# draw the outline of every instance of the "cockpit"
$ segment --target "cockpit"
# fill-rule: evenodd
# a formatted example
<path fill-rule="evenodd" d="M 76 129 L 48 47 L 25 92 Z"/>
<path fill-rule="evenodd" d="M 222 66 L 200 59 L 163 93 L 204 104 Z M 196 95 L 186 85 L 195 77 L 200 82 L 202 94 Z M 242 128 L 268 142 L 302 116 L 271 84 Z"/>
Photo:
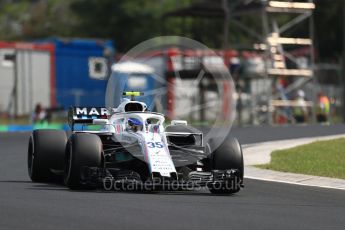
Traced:
<path fill-rule="evenodd" d="M 139 131 L 143 131 L 143 122 L 136 118 L 128 118 L 127 125 L 127 126 L 128 131 L 138 132 Z"/>
<path fill-rule="evenodd" d="M 125 113 L 121 113 L 113 114 L 110 120 L 111 124 L 117 127 L 118 125 L 123 127 L 124 130 L 132 132 L 137 132 L 141 131 L 146 132 L 151 132 L 158 133 L 162 131 L 163 129 L 164 117 L 162 114 L 150 112 L 129 112 Z"/>

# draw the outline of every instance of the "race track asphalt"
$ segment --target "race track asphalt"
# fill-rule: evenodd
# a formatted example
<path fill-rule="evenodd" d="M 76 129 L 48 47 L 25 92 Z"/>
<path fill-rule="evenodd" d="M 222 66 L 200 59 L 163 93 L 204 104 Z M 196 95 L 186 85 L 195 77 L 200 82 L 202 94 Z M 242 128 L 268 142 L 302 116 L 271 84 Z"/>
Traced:
<path fill-rule="evenodd" d="M 246 179 L 244 191 L 232 196 L 217 196 L 209 194 L 208 191 L 182 192 L 138 193 L 91 191 L 71 191 L 60 185 L 35 183 L 31 183 L 27 175 L 26 160 L 26 146 L 29 133 L 0 133 L 0 229 L 100 229 L 190 229 L 282 229 L 309 229 L 313 230 L 322 229 L 345 229 L 345 191 L 252 180 Z M 233 135 L 238 136 L 243 144 L 272 140 L 345 133 L 345 126 L 316 126 L 275 128 L 263 127 L 233 128 Z"/>

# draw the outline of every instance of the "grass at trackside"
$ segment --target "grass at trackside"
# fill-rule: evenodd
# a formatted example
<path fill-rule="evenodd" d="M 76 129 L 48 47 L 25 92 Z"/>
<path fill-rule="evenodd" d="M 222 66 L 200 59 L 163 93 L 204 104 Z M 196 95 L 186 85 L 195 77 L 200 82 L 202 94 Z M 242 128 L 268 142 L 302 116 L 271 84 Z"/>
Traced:
<path fill-rule="evenodd" d="M 269 164 L 259 165 L 257 167 L 285 172 L 289 172 L 336 178 L 345 179 L 345 138 L 336 139 L 327 141 L 319 141 L 309 144 L 283 150 L 274 151 L 271 155 L 271 161 Z"/>
<path fill-rule="evenodd" d="M 0 117 L 0 125 L 7 125 L 11 124 L 20 125 L 24 125 L 29 124 L 29 118 L 25 117 L 22 118 L 12 119 L 5 117 Z"/>

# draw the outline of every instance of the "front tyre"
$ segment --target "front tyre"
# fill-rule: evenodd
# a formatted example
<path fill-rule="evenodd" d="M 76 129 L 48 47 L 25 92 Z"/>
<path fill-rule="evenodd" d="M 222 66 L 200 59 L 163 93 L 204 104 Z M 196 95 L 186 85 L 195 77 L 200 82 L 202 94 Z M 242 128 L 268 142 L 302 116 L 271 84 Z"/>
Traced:
<path fill-rule="evenodd" d="M 82 170 L 86 167 L 102 167 L 102 144 L 101 140 L 97 135 L 86 133 L 74 133 L 70 138 L 68 142 L 66 147 L 65 160 L 65 166 L 64 181 L 67 187 L 71 189 L 77 189 L 90 188 L 86 185 L 81 182 L 81 176 Z"/>
<path fill-rule="evenodd" d="M 243 156 L 242 149 L 240 144 L 236 138 L 229 138 L 222 143 L 218 146 L 215 140 L 211 140 L 208 144 L 211 151 L 210 159 L 213 170 L 234 170 L 236 171 L 234 180 L 226 182 L 226 183 L 221 185 L 219 183 L 209 187 L 210 192 L 214 194 L 231 194 L 239 192 L 240 188 L 243 184 L 244 168 Z"/>

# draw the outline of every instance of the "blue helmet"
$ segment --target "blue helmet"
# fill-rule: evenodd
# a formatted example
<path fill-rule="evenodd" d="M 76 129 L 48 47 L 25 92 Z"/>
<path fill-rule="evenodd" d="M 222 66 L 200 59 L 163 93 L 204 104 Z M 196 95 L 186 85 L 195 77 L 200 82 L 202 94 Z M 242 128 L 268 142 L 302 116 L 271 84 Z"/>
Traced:
<path fill-rule="evenodd" d="M 144 124 L 139 120 L 140 119 L 135 118 L 129 118 L 128 120 L 128 124 L 131 126 L 140 126 Z"/>

